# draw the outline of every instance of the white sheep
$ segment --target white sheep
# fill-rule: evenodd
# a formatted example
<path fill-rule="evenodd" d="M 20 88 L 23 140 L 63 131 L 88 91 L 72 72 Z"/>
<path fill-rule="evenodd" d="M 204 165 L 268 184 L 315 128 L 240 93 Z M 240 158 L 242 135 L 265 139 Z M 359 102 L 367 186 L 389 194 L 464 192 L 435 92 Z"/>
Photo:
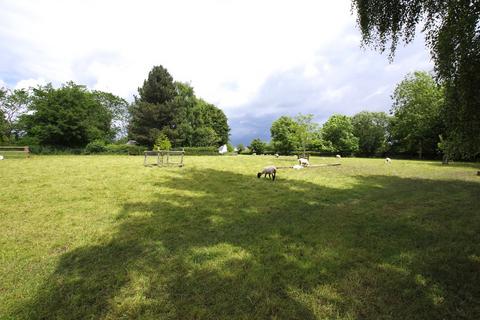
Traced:
<path fill-rule="evenodd" d="M 385 157 L 385 163 L 387 164 L 391 164 L 392 160 L 391 159 L 387 157 L 386 159 Z"/>
<path fill-rule="evenodd" d="M 277 158 L 279 158 L 279 154 L 277 152 L 274 156 Z"/>
<path fill-rule="evenodd" d="M 276 177 L 276 173 L 277 169 L 275 166 L 270 166 L 266 167 L 261 171 L 257 173 L 257 178 L 259 178 L 263 175 L 262 174 L 266 177 L 268 175 L 271 179 L 272 177 L 272 181 L 274 181 Z"/>
<path fill-rule="evenodd" d="M 303 158 L 299 158 L 298 161 L 301 166 L 306 167 L 310 165 L 308 159 Z"/>
<path fill-rule="evenodd" d="M 341 158 L 341 155 L 337 154 L 336 157 L 336 158 L 340 159 L 338 158 Z"/>

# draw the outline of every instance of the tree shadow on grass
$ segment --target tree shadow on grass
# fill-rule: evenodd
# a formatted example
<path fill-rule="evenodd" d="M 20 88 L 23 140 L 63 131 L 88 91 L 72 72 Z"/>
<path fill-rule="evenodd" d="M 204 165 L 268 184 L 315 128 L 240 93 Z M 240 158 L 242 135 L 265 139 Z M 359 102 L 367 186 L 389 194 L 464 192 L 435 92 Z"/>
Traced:
<path fill-rule="evenodd" d="M 391 318 L 480 318 L 479 272 L 480 268 L 478 184 L 455 181 L 449 182 L 381 176 L 358 177 L 355 184 L 346 189 L 329 188 L 304 181 L 281 180 L 274 182 L 229 172 L 208 169 L 185 171 L 182 179 L 174 178 L 162 184 L 152 182 L 153 189 L 167 188 L 171 191 L 168 196 L 159 191 L 155 202 L 126 202 L 118 216 L 118 233 L 106 244 L 79 248 L 63 255 L 56 269 L 31 302 L 18 310 L 17 316 L 32 319 L 144 318 L 149 319 L 276 319 L 353 318 L 368 319 Z"/>

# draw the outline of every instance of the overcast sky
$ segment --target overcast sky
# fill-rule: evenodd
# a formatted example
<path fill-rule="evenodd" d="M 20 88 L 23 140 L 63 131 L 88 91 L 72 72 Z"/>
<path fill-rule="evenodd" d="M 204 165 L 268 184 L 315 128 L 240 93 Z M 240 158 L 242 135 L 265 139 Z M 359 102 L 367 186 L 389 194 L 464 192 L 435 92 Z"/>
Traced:
<path fill-rule="evenodd" d="M 271 122 L 282 115 L 295 115 L 299 113 L 314 113 L 316 121 L 322 123 L 333 113 L 352 115 L 362 110 L 388 111 L 391 105 L 390 96 L 396 84 L 409 72 L 416 70 L 430 71 L 433 66 L 421 36 L 408 46 L 399 48 L 393 63 L 389 63 L 387 55 L 360 48 L 360 34 L 350 9 L 350 0 L 276 1 L 208 1 L 152 1 L 20 0 L 1 0 L 0 5 L 0 85 L 12 88 L 26 87 L 51 82 L 56 86 L 70 80 L 90 88 L 112 92 L 130 101 L 154 65 L 164 65 L 176 80 L 190 82 L 199 96 L 221 108 L 228 115 L 233 143 L 247 143 L 257 136 L 268 141 Z"/>

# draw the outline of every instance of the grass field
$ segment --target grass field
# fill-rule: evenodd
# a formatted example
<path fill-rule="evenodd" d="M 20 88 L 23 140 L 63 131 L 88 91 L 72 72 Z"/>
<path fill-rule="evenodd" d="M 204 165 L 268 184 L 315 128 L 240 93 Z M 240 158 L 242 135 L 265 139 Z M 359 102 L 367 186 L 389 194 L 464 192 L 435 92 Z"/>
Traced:
<path fill-rule="evenodd" d="M 388 166 L 380 159 L 341 159 L 342 166 L 279 171 L 276 182 L 254 176 L 264 165 L 273 164 L 280 166 L 294 164 L 292 159 L 262 156 L 212 157 L 187 157 L 185 168 L 151 168 L 142 166 L 142 157 L 102 156 L 40 156 L 29 159 L 8 159 L 0 162 L 0 319 L 398 319 L 480 319 L 480 177 L 475 175 L 480 165 L 457 163 L 444 167 L 437 162 L 397 161 Z M 333 163 L 333 158 L 314 158 L 313 163 Z"/>

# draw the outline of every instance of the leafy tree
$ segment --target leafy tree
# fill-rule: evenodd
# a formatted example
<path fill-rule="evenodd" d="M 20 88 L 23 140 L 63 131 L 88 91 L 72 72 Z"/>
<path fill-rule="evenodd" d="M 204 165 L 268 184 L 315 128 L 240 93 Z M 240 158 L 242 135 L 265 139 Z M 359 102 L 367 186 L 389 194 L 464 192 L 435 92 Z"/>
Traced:
<path fill-rule="evenodd" d="M 91 141 L 96 140 L 102 140 L 107 141 L 112 139 L 114 133 L 111 129 L 112 113 L 106 108 L 96 99 L 94 95 L 83 86 L 69 82 L 58 89 L 53 88 L 50 84 L 43 87 L 39 87 L 33 90 L 33 95 L 31 103 L 29 107 L 30 113 L 22 115 L 22 122 L 28 136 L 37 139 L 40 144 L 47 145 L 65 147 L 83 147 Z"/>
<path fill-rule="evenodd" d="M 0 143 L 5 143 L 3 142 L 7 141 L 6 133 L 7 129 L 7 124 L 6 120 L 2 111 L 0 109 Z"/>
<path fill-rule="evenodd" d="M 162 66 L 154 66 L 149 73 L 148 78 L 144 82 L 142 87 L 138 88 L 139 96 L 139 100 L 143 102 L 160 105 L 164 104 L 169 101 L 173 99 L 177 94 L 176 88 L 174 84 L 173 79 L 167 69 Z"/>
<path fill-rule="evenodd" d="M 297 124 L 293 118 L 286 116 L 282 116 L 273 122 L 270 130 L 271 134 L 272 141 L 275 151 L 283 154 L 287 154 L 296 149 L 298 144 L 298 140 L 296 136 L 296 130 Z"/>
<path fill-rule="evenodd" d="M 217 146 L 228 142 L 229 130 L 227 119 L 223 111 L 195 96 L 193 88 L 188 83 L 173 82 L 173 79 L 163 67 L 154 67 L 144 84 L 139 90 L 140 97 L 136 98 L 131 110 L 131 121 L 129 127 L 129 136 L 144 145 L 152 145 L 156 137 L 160 131 L 165 133 L 174 146 Z"/>
<path fill-rule="evenodd" d="M 250 142 L 250 149 L 254 152 L 258 154 L 263 154 L 265 151 L 267 147 L 267 143 L 264 142 L 258 138 L 255 139 Z"/>
<path fill-rule="evenodd" d="M 193 128 L 204 127 L 209 127 L 213 129 L 218 138 L 217 145 L 219 146 L 227 143 L 228 141 L 230 128 L 229 128 L 226 115 L 224 114 L 222 110 L 209 103 L 208 103 L 201 99 L 199 99 L 196 107 L 195 114 L 198 115 L 194 121 Z"/>
<path fill-rule="evenodd" d="M 420 0 L 412 1 L 390 0 L 378 0 L 374 1 L 360 0 L 353 0 L 353 8 L 357 11 L 358 21 L 363 37 L 363 44 L 373 46 L 382 51 L 390 44 L 391 58 L 400 39 L 408 43 L 414 38 L 417 24 L 421 24 L 426 35 L 426 42 L 431 51 L 438 79 L 445 85 L 445 103 L 443 108 L 442 117 L 446 125 L 446 138 L 447 152 L 453 155 L 458 155 L 464 158 L 472 158 L 480 156 L 480 91 L 478 87 L 480 80 L 480 1 L 476 0 L 452 1 L 442 1 Z"/>
<path fill-rule="evenodd" d="M 303 154 L 305 154 L 306 148 L 313 140 L 318 129 L 318 125 L 313 122 L 313 114 L 309 114 L 305 115 L 299 114 L 294 118 L 295 124 L 295 135 L 299 144 L 303 151 Z"/>
<path fill-rule="evenodd" d="M 441 118 L 441 113 L 444 95 L 443 88 L 438 86 L 430 75 L 424 72 L 416 72 L 407 76 L 396 88 L 393 95 L 394 102 L 391 110 L 394 115 L 392 120 L 391 131 L 392 137 L 395 143 L 401 147 L 402 151 L 411 152 L 418 152 L 420 158 L 422 158 L 422 154 L 426 152 L 430 154 L 436 153 L 439 140 L 439 136 L 444 130 Z"/>
<path fill-rule="evenodd" d="M 92 93 L 94 97 L 105 109 L 109 110 L 112 116 L 112 129 L 119 139 L 127 136 L 127 128 L 129 120 L 129 105 L 126 100 L 111 93 L 101 91 L 94 90 Z"/>
<path fill-rule="evenodd" d="M 12 90 L 5 88 L 0 88 L 0 111 L 3 116 L 3 136 L 7 139 L 11 139 L 14 132 L 19 130 L 18 125 L 19 116 L 26 112 L 29 103 L 31 98 L 29 91 L 24 89 L 20 89 Z"/>
<path fill-rule="evenodd" d="M 322 130 L 323 138 L 331 143 L 334 151 L 346 154 L 350 154 L 358 151 L 358 138 L 354 136 L 353 131 L 352 119 L 344 115 L 335 114 L 329 118 L 327 122 L 323 125 Z"/>
<path fill-rule="evenodd" d="M 317 129 L 313 134 L 312 139 L 307 147 L 308 149 L 309 150 L 321 152 L 326 152 L 330 153 L 335 151 L 330 141 L 326 141 L 323 137 L 323 135 L 321 129 Z"/>
<path fill-rule="evenodd" d="M 89 142 L 85 147 L 85 148 L 84 152 L 87 154 L 92 154 L 105 152 L 107 151 L 107 147 L 106 146 L 105 141 L 101 140 L 96 140 Z"/>
<path fill-rule="evenodd" d="M 236 147 L 238 151 L 239 154 L 243 152 L 245 150 L 245 146 L 244 145 L 240 143 L 240 145 L 239 143 Z"/>
<path fill-rule="evenodd" d="M 385 150 L 386 141 L 388 136 L 388 130 L 389 120 L 387 114 L 383 112 L 374 112 L 362 111 L 352 117 L 353 133 L 359 140 L 359 152 L 365 154 L 373 154 Z"/>
<path fill-rule="evenodd" d="M 200 127 L 194 130 L 193 141 L 193 146 L 203 147 L 210 146 L 214 146 L 219 145 L 220 138 L 218 136 L 214 129 L 210 127 Z"/>
<path fill-rule="evenodd" d="M 170 150 L 172 146 L 170 141 L 167 136 L 164 133 L 160 133 L 157 137 L 155 141 L 155 145 L 154 148 L 158 150 Z"/>
<path fill-rule="evenodd" d="M 164 67 L 160 66 L 155 66 L 149 73 L 148 77 L 144 82 L 142 87 L 138 88 L 139 97 L 135 97 L 135 101 L 131 107 L 130 111 L 131 115 L 131 120 L 129 126 L 129 136 L 141 144 L 146 145 L 153 146 L 155 140 L 158 134 L 163 128 L 172 126 L 171 129 L 175 129 L 173 121 L 175 114 L 175 109 L 178 105 L 171 102 L 176 95 L 176 89 L 174 85 L 172 77 Z"/>

